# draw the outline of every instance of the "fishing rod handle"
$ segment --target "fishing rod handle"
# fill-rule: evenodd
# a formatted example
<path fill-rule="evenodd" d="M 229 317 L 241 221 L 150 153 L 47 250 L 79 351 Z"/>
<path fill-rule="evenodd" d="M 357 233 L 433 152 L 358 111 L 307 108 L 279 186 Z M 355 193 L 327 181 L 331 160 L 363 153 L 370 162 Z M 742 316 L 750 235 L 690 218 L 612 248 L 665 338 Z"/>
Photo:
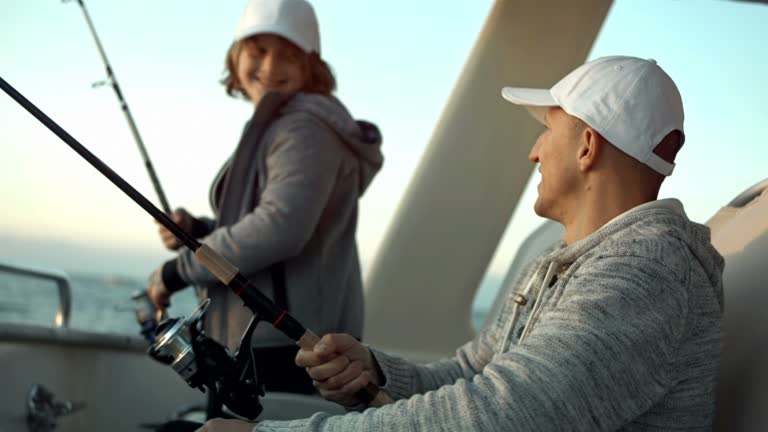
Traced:
<path fill-rule="evenodd" d="M 197 259 L 223 283 L 232 288 L 237 288 L 230 286 L 239 273 L 239 269 L 224 258 L 207 245 L 203 244 L 194 252 Z M 357 398 L 372 407 L 378 407 L 392 402 L 391 398 L 377 386 L 373 383 L 369 383 L 356 393 Z M 306 351 L 312 351 L 320 339 L 313 331 L 303 328 L 304 332 L 296 341 L 297 345 Z M 281 327 L 281 323 L 287 324 L 294 320 L 283 309 L 276 318 L 269 316 L 264 317 L 273 322 L 273 326 L 291 336 L 287 330 Z M 250 308 L 255 309 L 243 294 L 245 292 L 254 292 L 253 287 L 248 283 L 245 287 L 240 287 L 238 294 Z M 295 323 L 293 327 L 299 324 Z"/>
<path fill-rule="evenodd" d="M 239 269 L 216 252 L 211 248 L 205 244 L 201 244 L 199 248 L 194 251 L 196 258 L 220 281 L 228 286 L 235 277 L 239 273 Z"/>
<path fill-rule="evenodd" d="M 380 407 L 387 404 L 393 403 L 393 401 L 389 395 L 378 387 L 375 383 L 369 382 L 366 386 L 356 392 L 355 395 L 360 401 L 371 407 Z M 303 350 L 312 351 L 320 340 L 320 338 L 308 328 L 305 333 L 297 342 L 297 343 Z"/>

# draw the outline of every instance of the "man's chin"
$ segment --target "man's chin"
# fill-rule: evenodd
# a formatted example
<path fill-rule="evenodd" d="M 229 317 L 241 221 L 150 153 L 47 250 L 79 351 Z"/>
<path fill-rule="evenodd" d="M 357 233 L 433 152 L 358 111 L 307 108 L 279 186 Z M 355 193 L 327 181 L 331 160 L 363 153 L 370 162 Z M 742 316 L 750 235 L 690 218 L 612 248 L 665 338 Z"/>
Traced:
<path fill-rule="evenodd" d="M 542 202 L 541 197 L 539 197 L 534 204 L 534 212 L 539 216 L 545 218 L 551 219 L 550 215 L 549 208 L 546 204 Z"/>

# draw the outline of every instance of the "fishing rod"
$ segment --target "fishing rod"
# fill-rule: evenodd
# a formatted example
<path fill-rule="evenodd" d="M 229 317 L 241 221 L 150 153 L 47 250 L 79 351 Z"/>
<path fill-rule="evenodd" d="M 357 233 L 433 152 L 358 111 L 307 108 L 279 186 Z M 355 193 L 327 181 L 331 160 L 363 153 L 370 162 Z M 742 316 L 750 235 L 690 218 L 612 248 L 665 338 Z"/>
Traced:
<path fill-rule="evenodd" d="M 107 178 L 161 224 L 174 234 L 219 281 L 226 285 L 243 300 L 246 307 L 297 343 L 302 349 L 311 350 L 319 341 L 319 337 L 258 290 L 240 273 L 239 269 L 210 247 L 199 242 L 185 231 L 166 214 L 159 209 L 103 162 L 1 77 L 0 88 L 51 131 Z M 371 406 L 381 406 L 392 402 L 391 397 L 371 382 L 354 394 L 358 399 Z"/>
<path fill-rule="evenodd" d="M 133 118 L 128 106 L 124 99 L 118 83 L 102 45 L 98 37 L 91 19 L 84 4 L 83 0 L 76 0 L 81 8 L 102 60 L 105 66 L 108 79 L 92 84 L 95 87 L 110 83 L 118 99 L 133 136 L 137 144 L 142 158 L 162 207 L 166 214 L 170 214 L 171 210 L 160 183 Z M 71 2 L 73 0 L 61 0 L 65 3 Z"/>

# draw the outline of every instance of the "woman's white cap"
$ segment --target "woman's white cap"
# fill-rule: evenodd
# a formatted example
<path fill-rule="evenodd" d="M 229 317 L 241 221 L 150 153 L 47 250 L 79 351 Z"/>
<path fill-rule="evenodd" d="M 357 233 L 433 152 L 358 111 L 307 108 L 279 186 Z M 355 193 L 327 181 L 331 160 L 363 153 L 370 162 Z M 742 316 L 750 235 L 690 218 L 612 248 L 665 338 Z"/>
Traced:
<path fill-rule="evenodd" d="M 274 34 L 282 37 L 292 42 L 308 53 L 316 52 L 320 55 L 320 41 L 317 18 L 311 5 L 306 0 L 249 0 L 235 32 L 234 40 L 238 41 L 259 34 Z"/>
<path fill-rule="evenodd" d="M 678 130 L 683 134 L 684 111 L 681 96 L 674 82 L 654 61 L 624 56 L 611 56 L 599 58 L 580 66 L 562 79 L 549 90 L 506 87 L 502 89 L 502 96 L 510 102 L 526 107 L 537 120 L 544 123 L 544 114 L 549 107 L 561 107 L 565 112 L 582 120 L 597 131 L 614 146 L 660 173 L 669 176 L 675 165 L 658 157 L 653 151 L 663 138 L 673 130 Z"/>

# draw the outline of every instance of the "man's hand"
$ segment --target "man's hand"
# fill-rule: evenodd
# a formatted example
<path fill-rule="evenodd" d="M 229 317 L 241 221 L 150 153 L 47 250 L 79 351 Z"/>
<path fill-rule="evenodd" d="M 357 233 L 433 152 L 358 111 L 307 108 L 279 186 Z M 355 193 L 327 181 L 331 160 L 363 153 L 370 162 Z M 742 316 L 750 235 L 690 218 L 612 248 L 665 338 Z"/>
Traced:
<path fill-rule="evenodd" d="M 170 218 L 184 230 L 188 233 L 193 229 L 194 216 L 190 215 L 184 208 L 178 208 L 171 213 Z M 175 235 L 164 226 L 158 223 L 158 231 L 162 242 L 165 247 L 170 250 L 178 250 L 183 244 Z"/>
<path fill-rule="evenodd" d="M 158 310 L 159 313 L 170 306 L 170 298 L 171 294 L 165 286 L 161 275 L 162 267 L 156 270 L 150 275 L 147 288 L 147 293 L 150 300 Z"/>
<path fill-rule="evenodd" d="M 255 426 L 255 424 L 239 420 L 232 420 L 216 418 L 208 421 L 200 428 L 199 428 L 194 432 L 251 432 Z"/>
<path fill-rule="evenodd" d="M 314 385 L 323 397 L 345 406 L 354 406 L 361 402 L 353 395 L 371 381 L 379 386 L 376 367 L 370 351 L 352 336 L 345 334 L 328 334 L 322 338 L 312 351 L 300 350 L 297 355 L 295 361 L 298 366 L 305 368 L 312 379 Z"/>

